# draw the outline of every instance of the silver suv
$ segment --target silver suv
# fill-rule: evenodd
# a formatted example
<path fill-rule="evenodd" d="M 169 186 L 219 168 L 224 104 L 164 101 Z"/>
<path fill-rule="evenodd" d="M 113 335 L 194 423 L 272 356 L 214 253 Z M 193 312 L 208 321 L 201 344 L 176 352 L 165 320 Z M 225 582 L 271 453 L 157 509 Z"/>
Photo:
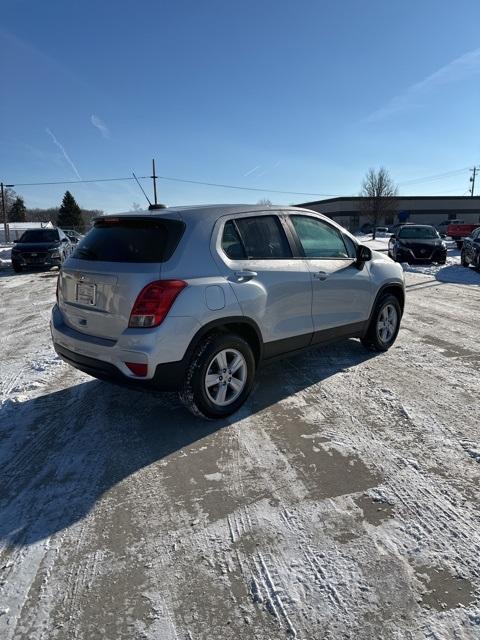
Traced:
<path fill-rule="evenodd" d="M 405 295 L 402 267 L 385 256 L 357 243 L 355 238 L 329 218 L 315 212 L 291 207 L 263 207 L 247 205 L 169 208 L 160 211 L 99 217 L 61 269 L 57 289 L 57 303 L 52 310 L 51 329 L 55 350 L 67 363 L 97 378 L 165 390 L 177 390 L 184 404 L 195 414 L 210 418 L 224 417 L 238 409 L 250 393 L 258 367 L 265 362 L 337 339 L 357 337 L 371 350 L 386 351 L 395 341 L 403 312 Z"/>

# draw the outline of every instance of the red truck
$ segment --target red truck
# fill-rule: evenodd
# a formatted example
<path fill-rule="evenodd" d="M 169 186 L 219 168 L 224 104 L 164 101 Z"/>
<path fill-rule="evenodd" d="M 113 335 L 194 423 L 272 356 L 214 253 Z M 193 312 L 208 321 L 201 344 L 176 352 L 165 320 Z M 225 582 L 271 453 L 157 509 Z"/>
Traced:
<path fill-rule="evenodd" d="M 464 238 L 470 236 L 474 229 L 480 226 L 480 223 L 462 223 L 454 222 L 448 226 L 446 233 L 447 237 L 451 237 L 456 243 L 458 248 L 461 249 L 463 242 Z"/>

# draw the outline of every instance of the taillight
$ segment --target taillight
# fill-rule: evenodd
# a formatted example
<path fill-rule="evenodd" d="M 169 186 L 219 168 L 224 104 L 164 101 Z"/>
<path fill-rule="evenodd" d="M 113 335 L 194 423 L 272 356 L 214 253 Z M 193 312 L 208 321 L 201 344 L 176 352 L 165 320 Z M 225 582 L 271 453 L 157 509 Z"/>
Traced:
<path fill-rule="evenodd" d="M 162 280 L 149 283 L 138 295 L 131 312 L 128 326 L 134 328 L 148 328 L 158 326 L 165 318 L 179 293 L 187 286 L 187 283 L 181 280 Z"/>

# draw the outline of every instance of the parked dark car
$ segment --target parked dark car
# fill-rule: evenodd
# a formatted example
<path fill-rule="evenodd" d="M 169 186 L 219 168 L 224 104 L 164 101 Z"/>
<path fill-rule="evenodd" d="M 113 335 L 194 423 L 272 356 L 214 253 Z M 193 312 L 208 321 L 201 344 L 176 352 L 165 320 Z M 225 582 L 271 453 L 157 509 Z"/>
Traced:
<path fill-rule="evenodd" d="M 72 252 L 74 246 L 62 230 L 57 228 L 38 228 L 26 230 L 15 244 L 11 251 L 12 267 L 17 273 L 29 268 L 37 268 L 49 269 L 54 266 L 60 266 L 63 262 Z"/>
<path fill-rule="evenodd" d="M 389 240 L 388 251 L 389 257 L 398 262 L 416 263 L 417 262 L 435 262 L 439 264 L 445 264 L 447 253 L 447 245 L 441 238 L 438 232 L 433 226 L 427 225 L 407 225 L 399 227 Z"/>
<path fill-rule="evenodd" d="M 63 229 L 64 232 L 73 244 L 78 244 L 84 236 L 75 230 L 67 229 Z"/>
<path fill-rule="evenodd" d="M 480 226 L 472 232 L 470 236 L 464 239 L 461 252 L 461 262 L 462 266 L 469 267 L 470 265 L 474 266 L 478 270 L 480 270 Z"/>

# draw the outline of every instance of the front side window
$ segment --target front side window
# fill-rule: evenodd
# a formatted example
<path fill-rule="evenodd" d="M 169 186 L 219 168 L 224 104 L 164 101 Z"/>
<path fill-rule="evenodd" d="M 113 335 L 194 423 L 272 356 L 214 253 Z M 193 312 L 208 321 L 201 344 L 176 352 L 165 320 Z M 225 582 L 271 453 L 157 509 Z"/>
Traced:
<path fill-rule="evenodd" d="M 242 243 L 245 256 L 249 259 L 273 259 L 290 258 L 292 255 L 287 239 L 279 219 L 273 215 L 238 218 L 235 222 Z"/>
<path fill-rule="evenodd" d="M 303 249 L 306 258 L 315 258 L 346 259 L 350 257 L 344 242 L 342 236 L 338 230 L 326 223 L 316 218 L 295 215 L 291 216 L 291 220 Z"/>
<path fill-rule="evenodd" d="M 349 257 L 354 258 L 356 257 L 357 247 L 355 243 L 349 236 L 345 235 L 343 235 L 343 239 L 346 245 L 349 256 Z"/>

